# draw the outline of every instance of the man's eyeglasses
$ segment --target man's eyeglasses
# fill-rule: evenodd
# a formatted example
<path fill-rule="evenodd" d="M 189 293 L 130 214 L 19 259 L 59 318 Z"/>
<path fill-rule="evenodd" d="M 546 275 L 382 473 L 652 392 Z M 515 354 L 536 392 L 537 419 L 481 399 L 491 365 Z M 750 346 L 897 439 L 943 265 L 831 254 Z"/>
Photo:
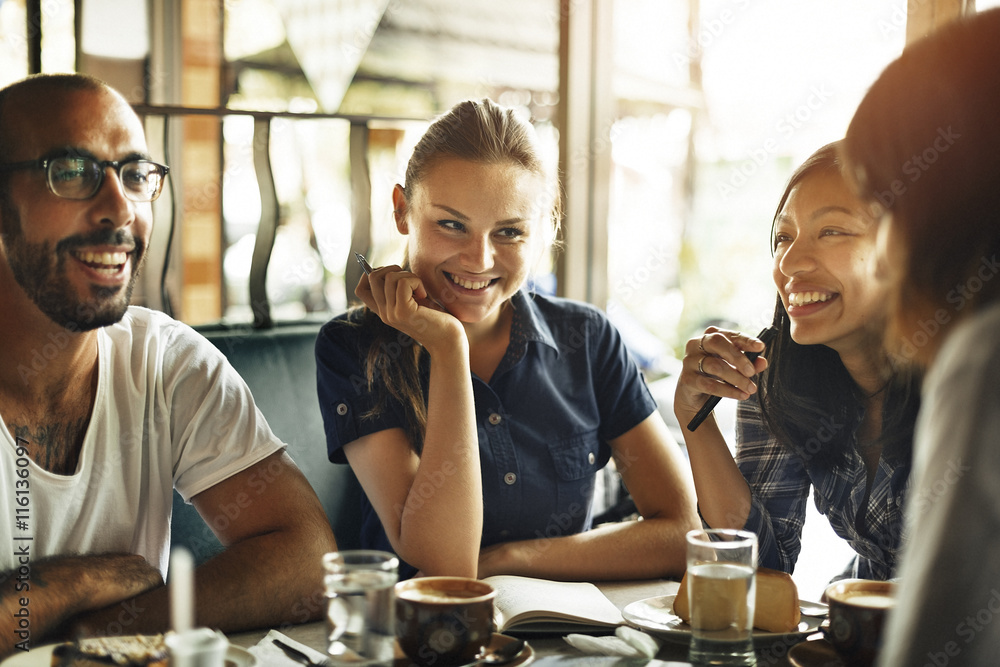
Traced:
<path fill-rule="evenodd" d="M 143 203 L 155 200 L 161 192 L 169 167 L 144 159 L 131 159 L 120 162 L 97 160 L 89 157 L 75 156 L 60 157 L 5 164 L 0 164 L 0 171 L 38 168 L 46 171 L 48 189 L 58 197 L 75 200 L 85 200 L 94 196 L 102 186 L 107 167 L 114 168 L 122 185 L 125 196 L 132 201 Z"/>

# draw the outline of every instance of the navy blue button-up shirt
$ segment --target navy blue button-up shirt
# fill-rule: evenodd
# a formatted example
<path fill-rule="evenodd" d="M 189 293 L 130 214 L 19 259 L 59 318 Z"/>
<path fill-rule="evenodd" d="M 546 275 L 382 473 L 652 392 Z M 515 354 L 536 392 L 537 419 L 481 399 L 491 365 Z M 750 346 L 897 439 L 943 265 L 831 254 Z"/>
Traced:
<path fill-rule="evenodd" d="M 656 410 L 655 402 L 620 336 L 601 311 L 587 304 L 522 292 L 511 298 L 514 309 L 510 344 L 489 384 L 472 375 L 484 495 L 483 547 L 502 542 L 575 534 L 590 528 L 595 475 L 610 459 L 609 441 L 629 431 Z M 329 459 L 336 463 L 346 462 L 342 447 L 360 437 L 389 428 L 404 427 L 402 405 L 392 405 L 376 418 L 362 419 L 375 401 L 364 380 L 364 360 L 369 342 L 361 329 L 344 321 L 358 317 L 348 312 L 323 326 L 317 341 L 318 392 L 326 430 Z M 362 543 L 367 548 L 392 550 L 376 513 L 364 497 Z M 425 394 L 429 376 L 429 363 L 420 368 Z M 413 575 L 414 569 L 401 563 L 400 578 Z"/>

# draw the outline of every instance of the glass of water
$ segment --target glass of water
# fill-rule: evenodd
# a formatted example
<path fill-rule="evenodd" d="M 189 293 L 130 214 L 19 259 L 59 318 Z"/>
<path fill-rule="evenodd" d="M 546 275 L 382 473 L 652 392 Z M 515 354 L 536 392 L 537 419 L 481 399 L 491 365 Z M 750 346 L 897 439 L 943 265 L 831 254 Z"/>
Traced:
<path fill-rule="evenodd" d="M 756 665 L 752 635 L 755 606 L 757 547 L 757 536 L 749 531 L 726 529 L 699 529 L 687 532 L 687 570 L 691 633 L 689 660 L 695 664 L 724 665 Z"/>
<path fill-rule="evenodd" d="M 398 558 L 391 553 L 372 550 L 349 550 L 325 554 L 323 558 L 325 595 L 327 599 L 327 625 L 329 632 L 328 652 L 335 663 L 351 664 L 356 667 L 371 665 L 391 665 L 394 657 L 395 626 L 393 588 L 397 580 Z"/>

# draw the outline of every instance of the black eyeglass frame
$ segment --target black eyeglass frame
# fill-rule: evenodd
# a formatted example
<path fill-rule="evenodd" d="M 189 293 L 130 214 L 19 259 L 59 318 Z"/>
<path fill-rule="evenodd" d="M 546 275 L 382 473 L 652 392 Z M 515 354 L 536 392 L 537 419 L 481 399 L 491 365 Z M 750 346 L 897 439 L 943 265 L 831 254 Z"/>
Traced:
<path fill-rule="evenodd" d="M 122 161 L 102 160 L 86 156 L 74 155 L 59 155 L 54 157 L 4 164 L 0 164 L 0 172 L 37 168 L 45 171 L 47 187 L 51 193 L 60 198 L 78 201 L 83 201 L 93 198 L 100 190 L 106 177 L 106 170 L 109 166 L 115 169 L 117 177 L 121 182 L 121 168 L 130 164 L 144 163 L 153 165 L 161 171 L 159 185 L 157 189 L 149 199 L 136 199 L 133 195 L 137 193 L 123 186 L 122 190 L 126 198 L 137 203 L 143 203 L 155 201 L 162 192 L 166 177 L 171 169 L 167 166 L 144 158 L 130 158 Z M 68 197 L 57 192 L 52 182 L 53 177 L 51 167 L 54 162 L 62 159 L 88 160 L 99 166 L 99 176 L 92 192 L 85 197 Z"/>

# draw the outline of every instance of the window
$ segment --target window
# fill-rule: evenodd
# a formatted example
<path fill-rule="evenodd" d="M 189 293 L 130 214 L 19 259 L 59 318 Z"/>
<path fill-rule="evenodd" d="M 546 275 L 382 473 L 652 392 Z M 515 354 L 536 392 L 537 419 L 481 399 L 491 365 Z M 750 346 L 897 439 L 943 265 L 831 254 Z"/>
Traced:
<path fill-rule="evenodd" d="M 755 333 L 770 321 L 774 302 L 769 237 L 771 220 L 785 181 L 793 169 L 816 148 L 842 136 L 857 104 L 878 73 L 902 51 L 905 37 L 905 10 L 900 16 L 895 3 L 872 3 L 867 0 L 772 2 L 745 0 L 704 0 L 695 4 L 700 15 L 692 40 L 687 38 L 688 2 L 616 1 L 616 59 L 621 62 L 614 88 L 619 112 L 612 134 L 614 161 L 609 236 L 609 310 L 626 333 L 634 331 L 638 347 L 654 370 L 682 353 L 683 342 L 710 323 L 721 322 Z M 641 71 L 646 88 L 625 85 L 638 79 Z"/>
<path fill-rule="evenodd" d="M 225 68 L 233 73 L 222 95 L 227 108 L 315 114 L 317 119 L 283 118 L 272 121 L 270 155 L 280 216 L 267 282 L 268 294 L 277 319 L 294 319 L 313 311 L 342 311 L 353 299 L 352 225 L 359 208 L 370 214 L 371 260 L 375 265 L 402 261 L 402 243 L 391 220 L 391 189 L 403 179 L 406 159 L 430 119 L 464 98 L 490 97 L 529 114 L 550 146 L 555 144 L 551 121 L 556 101 L 558 16 L 555 2 L 468 3 L 462 0 L 419 0 L 403 3 L 349 1 L 318 8 L 314 3 L 239 0 L 225 3 Z M 261 209 L 258 184 L 253 162 L 253 120 L 247 116 L 233 116 L 225 119 L 222 214 L 224 229 L 225 318 L 246 321 L 252 316 L 246 287 Z M 364 165 L 349 156 L 363 143 L 370 176 L 370 201 L 356 201 L 358 183 L 351 180 Z M 349 118 L 367 118 L 367 132 L 356 133 Z"/>

